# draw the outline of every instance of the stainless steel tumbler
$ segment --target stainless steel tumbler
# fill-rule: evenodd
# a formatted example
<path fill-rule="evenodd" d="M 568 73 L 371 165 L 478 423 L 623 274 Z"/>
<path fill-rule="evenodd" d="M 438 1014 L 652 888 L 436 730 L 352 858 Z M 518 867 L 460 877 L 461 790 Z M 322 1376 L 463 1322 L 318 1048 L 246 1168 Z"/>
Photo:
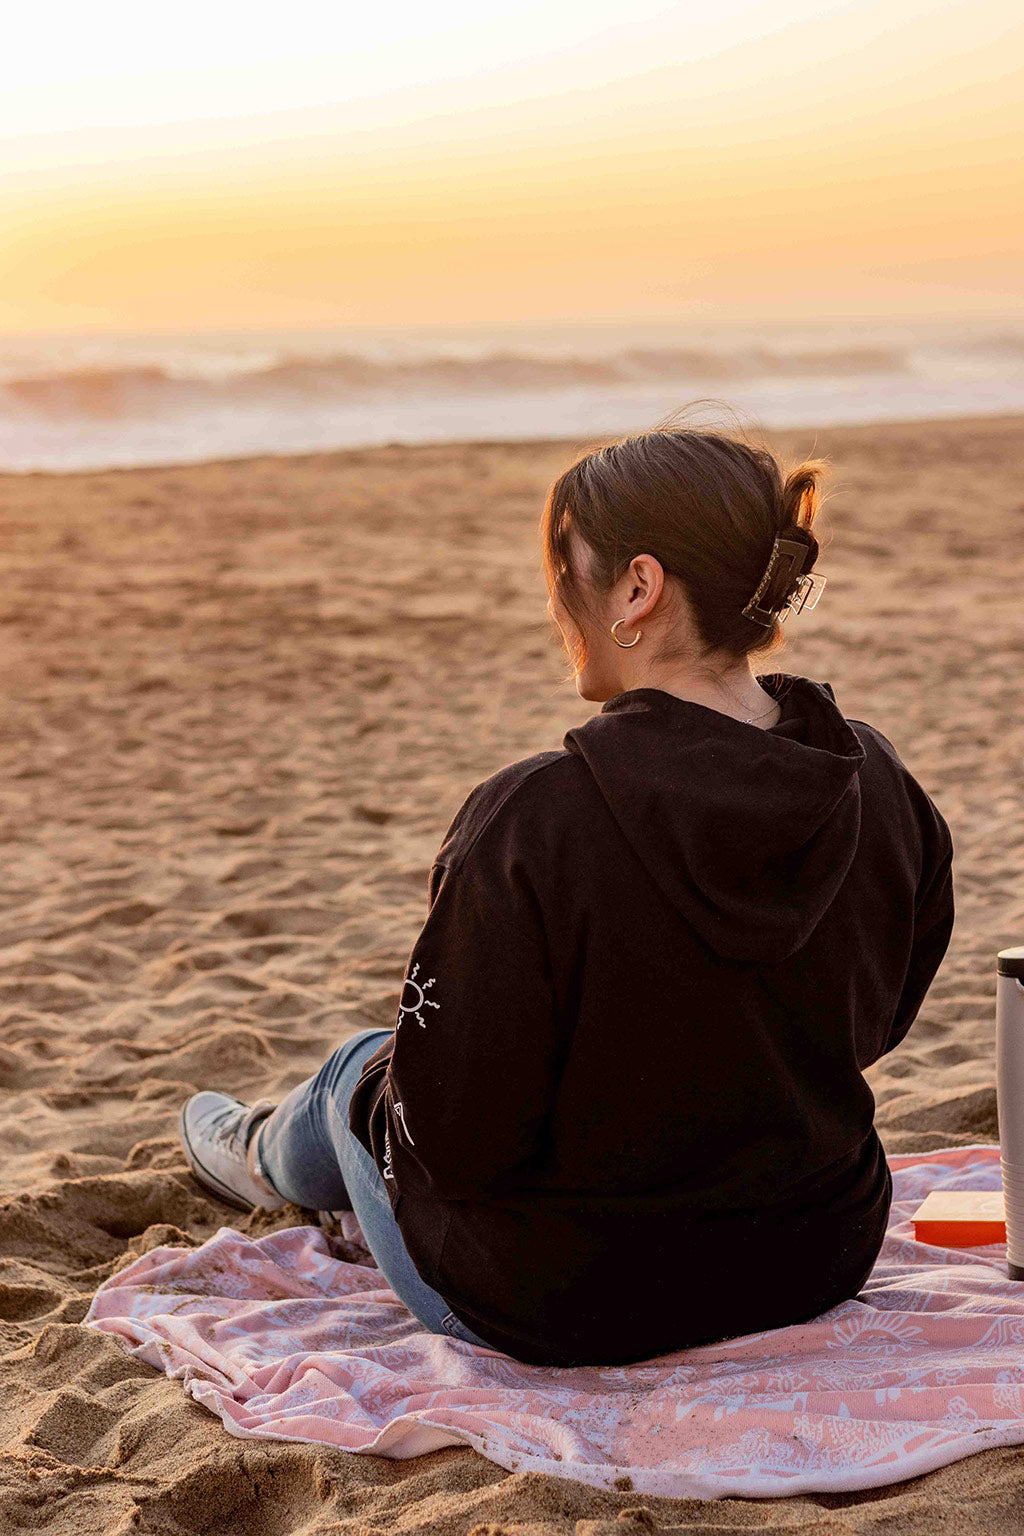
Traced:
<path fill-rule="evenodd" d="M 1000 951 L 997 961 L 996 1043 L 997 1067 L 997 1104 L 1006 1222 L 1008 1275 L 1013 1280 L 1024 1281 L 1024 945 Z"/>

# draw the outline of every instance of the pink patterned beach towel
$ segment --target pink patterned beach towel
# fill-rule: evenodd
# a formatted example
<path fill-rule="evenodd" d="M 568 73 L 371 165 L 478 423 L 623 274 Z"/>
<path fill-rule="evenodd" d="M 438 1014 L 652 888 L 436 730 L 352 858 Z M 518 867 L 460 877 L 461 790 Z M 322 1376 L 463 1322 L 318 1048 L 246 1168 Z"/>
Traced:
<path fill-rule="evenodd" d="M 450 1445 L 467 1444 L 504 1468 L 539 1471 L 608 1487 L 627 1477 L 639 1492 L 676 1497 L 769 1496 L 869 1488 L 914 1476 L 990 1447 L 1024 1443 L 1024 1286 L 1007 1280 L 1004 1245 L 951 1251 L 916 1243 L 910 1217 L 932 1188 L 996 1189 L 1000 1182 L 998 1147 L 980 1146 L 892 1158 L 895 1198 L 889 1232 L 873 1274 L 860 1296 L 805 1324 L 747 1336 L 626 1367 L 553 1369 L 520 1364 L 499 1353 L 423 1332 L 372 1267 L 341 1261 L 320 1229 L 304 1226 L 253 1240 L 225 1227 L 197 1250 L 159 1247 L 101 1285 L 85 1322 L 119 1337 L 132 1353 L 176 1378 L 236 1436 L 324 1443 L 353 1452 L 405 1458 Z M 623 1262 L 622 1306 L 643 1305 L 643 1273 Z"/>

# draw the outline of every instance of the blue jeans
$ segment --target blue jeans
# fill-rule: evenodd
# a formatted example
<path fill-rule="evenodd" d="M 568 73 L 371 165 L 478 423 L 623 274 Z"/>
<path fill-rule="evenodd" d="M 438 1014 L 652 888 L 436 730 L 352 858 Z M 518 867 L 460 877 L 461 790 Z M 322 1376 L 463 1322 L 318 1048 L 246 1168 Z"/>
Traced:
<path fill-rule="evenodd" d="M 384 1180 L 374 1161 L 348 1127 L 349 1101 L 366 1061 L 393 1031 L 377 1029 L 361 1033 L 340 1046 L 318 1072 L 290 1092 L 257 1130 L 259 1159 L 265 1174 L 283 1198 L 312 1210 L 353 1209 L 375 1262 L 395 1294 L 428 1331 L 493 1349 L 456 1317 L 443 1297 L 424 1282 L 411 1260 L 394 1217 Z"/>

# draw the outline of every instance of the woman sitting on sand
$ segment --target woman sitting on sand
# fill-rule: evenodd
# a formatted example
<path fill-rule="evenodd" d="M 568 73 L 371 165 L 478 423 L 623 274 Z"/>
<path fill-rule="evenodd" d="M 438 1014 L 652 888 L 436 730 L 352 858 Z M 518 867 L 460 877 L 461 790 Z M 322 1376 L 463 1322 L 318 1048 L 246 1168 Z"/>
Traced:
<path fill-rule="evenodd" d="M 843 716 L 829 685 L 782 673 L 755 675 L 752 663 L 781 644 L 781 616 L 804 603 L 816 555 L 817 463 L 783 474 L 772 455 L 721 435 L 671 427 L 632 437 L 579 458 L 553 485 L 542 522 L 550 613 L 574 661 L 577 693 L 603 707 L 554 749 L 509 765 L 473 789 L 450 825 L 429 875 L 429 910 L 408 964 L 395 1030 L 372 1029 L 349 1040 L 275 1108 L 202 1091 L 182 1111 L 182 1139 L 199 1182 L 235 1205 L 354 1211 L 382 1275 L 426 1329 L 543 1364 L 622 1363 L 807 1319 L 858 1293 L 882 1245 L 892 1188 L 863 1071 L 905 1037 L 948 945 L 953 918 L 950 833 L 937 809 L 878 730 Z"/>

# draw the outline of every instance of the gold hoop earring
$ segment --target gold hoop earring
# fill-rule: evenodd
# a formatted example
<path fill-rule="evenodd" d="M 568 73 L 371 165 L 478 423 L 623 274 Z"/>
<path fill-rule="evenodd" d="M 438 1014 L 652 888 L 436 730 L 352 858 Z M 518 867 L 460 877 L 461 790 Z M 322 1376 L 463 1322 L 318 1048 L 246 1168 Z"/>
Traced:
<path fill-rule="evenodd" d="M 628 642 L 620 640 L 616 632 L 620 625 L 628 621 L 624 618 L 620 618 L 611 625 L 611 633 L 616 644 L 623 648 L 631 648 L 637 644 L 641 638 L 642 634 L 642 630 L 638 630 L 633 640 Z"/>

